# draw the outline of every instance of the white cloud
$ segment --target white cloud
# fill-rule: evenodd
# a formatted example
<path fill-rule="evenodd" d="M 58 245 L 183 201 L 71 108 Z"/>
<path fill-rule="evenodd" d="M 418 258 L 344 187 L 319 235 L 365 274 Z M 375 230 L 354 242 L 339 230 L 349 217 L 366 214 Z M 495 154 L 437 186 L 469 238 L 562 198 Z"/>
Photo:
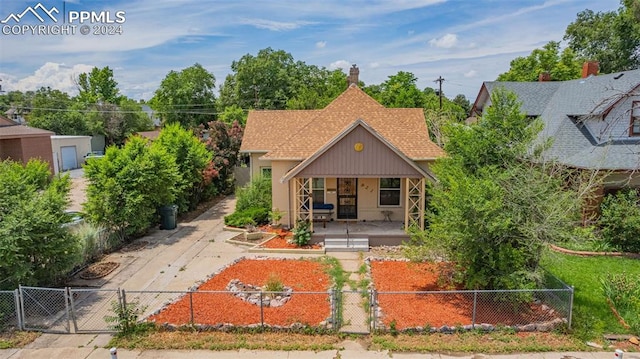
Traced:
<path fill-rule="evenodd" d="M 2 74 L 4 84 L 3 89 L 6 91 L 34 91 L 42 87 L 49 87 L 74 95 L 77 93 L 77 88 L 74 80 L 79 74 L 89 72 L 95 67 L 93 65 L 79 64 L 68 66 L 61 63 L 47 62 L 32 74 L 21 79 L 17 79 L 14 77 L 6 77 Z"/>
<path fill-rule="evenodd" d="M 468 78 L 472 78 L 477 76 L 477 71 L 473 70 L 471 70 L 469 71 L 465 73 L 464 72 L 464 77 Z"/>
<path fill-rule="evenodd" d="M 319 41 L 315 43 L 316 48 L 322 49 L 320 48 L 325 48 L 327 43 L 326 41 Z"/>
<path fill-rule="evenodd" d="M 345 70 L 350 68 L 351 66 L 350 62 L 345 60 L 338 60 L 334 62 L 333 62 L 329 65 L 329 69 L 331 70 L 340 69 Z"/>
<path fill-rule="evenodd" d="M 376 62 L 371 62 L 373 63 L 370 63 L 369 67 L 373 69 L 380 67 L 380 63 Z"/>
<path fill-rule="evenodd" d="M 429 41 L 429 45 L 441 48 L 451 48 L 455 46 L 457 44 L 458 40 L 457 35 L 449 33 L 445 35 L 438 39 L 432 39 Z"/>
<path fill-rule="evenodd" d="M 313 22 L 304 21 L 286 22 L 281 22 L 269 20 L 261 19 L 245 19 L 241 20 L 242 24 L 250 25 L 260 29 L 265 29 L 273 31 L 287 31 L 296 29 L 303 26 L 313 24 Z"/>

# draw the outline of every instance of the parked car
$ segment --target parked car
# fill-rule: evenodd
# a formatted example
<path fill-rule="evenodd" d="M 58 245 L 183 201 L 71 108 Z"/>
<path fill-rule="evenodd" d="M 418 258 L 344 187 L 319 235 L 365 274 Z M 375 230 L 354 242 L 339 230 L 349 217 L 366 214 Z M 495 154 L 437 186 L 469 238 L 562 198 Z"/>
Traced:
<path fill-rule="evenodd" d="M 84 156 L 85 162 L 89 159 L 92 158 L 100 158 L 104 157 L 104 152 L 102 151 L 93 151 L 88 153 Z"/>
<path fill-rule="evenodd" d="M 72 227 L 80 224 L 84 222 L 85 220 L 83 216 L 82 212 L 71 210 L 65 210 L 66 221 L 62 225 L 62 227 Z"/>

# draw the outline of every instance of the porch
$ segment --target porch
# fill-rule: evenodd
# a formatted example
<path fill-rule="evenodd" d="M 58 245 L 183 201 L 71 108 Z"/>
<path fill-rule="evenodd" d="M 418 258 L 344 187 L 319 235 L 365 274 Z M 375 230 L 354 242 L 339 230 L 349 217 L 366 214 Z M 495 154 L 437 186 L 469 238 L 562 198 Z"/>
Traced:
<path fill-rule="evenodd" d="M 399 221 L 329 221 L 324 227 L 318 223 L 313 226 L 312 243 L 323 243 L 325 247 L 326 251 L 368 251 L 370 246 L 394 246 L 399 245 L 410 238 L 405 231 L 404 223 Z"/>

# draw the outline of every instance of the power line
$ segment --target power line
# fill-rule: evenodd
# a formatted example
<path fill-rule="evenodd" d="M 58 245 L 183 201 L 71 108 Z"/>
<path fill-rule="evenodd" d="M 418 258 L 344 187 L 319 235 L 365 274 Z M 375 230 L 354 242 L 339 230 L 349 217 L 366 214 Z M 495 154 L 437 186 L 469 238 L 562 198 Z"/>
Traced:
<path fill-rule="evenodd" d="M 435 82 L 439 83 L 439 93 L 438 91 L 439 99 L 439 105 L 440 111 L 442 108 L 442 84 L 445 80 L 442 76 L 438 76 L 440 77 L 433 82 Z"/>

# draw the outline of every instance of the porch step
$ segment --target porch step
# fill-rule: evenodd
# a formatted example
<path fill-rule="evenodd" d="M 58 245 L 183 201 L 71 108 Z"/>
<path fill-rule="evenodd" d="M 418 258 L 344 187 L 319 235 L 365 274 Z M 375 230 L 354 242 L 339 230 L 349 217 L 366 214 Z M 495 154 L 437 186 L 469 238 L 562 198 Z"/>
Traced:
<path fill-rule="evenodd" d="M 344 235 L 335 236 L 327 235 L 324 240 L 325 248 L 325 252 L 346 252 L 369 251 L 369 238 L 360 236 L 356 238 L 352 237 L 347 239 Z"/>

